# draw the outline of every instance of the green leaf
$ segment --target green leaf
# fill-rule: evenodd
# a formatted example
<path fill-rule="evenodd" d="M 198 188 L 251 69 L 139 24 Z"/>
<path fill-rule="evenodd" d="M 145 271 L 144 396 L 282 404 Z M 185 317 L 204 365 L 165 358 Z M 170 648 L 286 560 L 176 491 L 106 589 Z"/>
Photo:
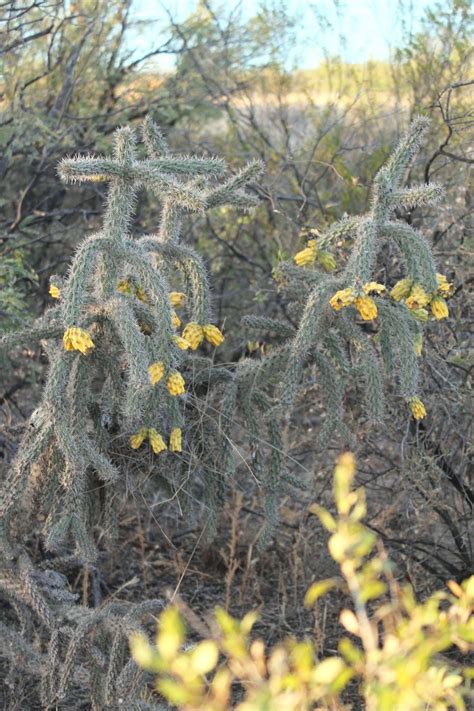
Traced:
<path fill-rule="evenodd" d="M 197 645 L 192 651 L 190 656 L 191 666 L 195 673 L 201 675 L 205 675 L 215 668 L 219 657 L 219 651 L 216 643 L 211 640 L 205 640 Z"/>
<path fill-rule="evenodd" d="M 304 600 L 305 607 L 311 607 L 315 601 L 324 595 L 330 590 L 336 586 L 337 582 L 333 579 L 324 579 L 326 580 L 319 581 L 312 584 L 306 593 Z"/>
<path fill-rule="evenodd" d="M 337 526 L 336 522 L 333 516 L 325 509 L 317 504 L 313 504 L 309 509 L 309 512 L 318 517 L 321 523 L 328 531 L 332 532 L 336 530 Z"/>
<path fill-rule="evenodd" d="M 185 626 L 180 614 L 178 608 L 174 606 L 169 606 L 160 616 L 160 620 L 159 629 L 157 637 L 157 648 L 163 659 L 168 660 L 173 659 L 176 655 L 185 638 Z"/>

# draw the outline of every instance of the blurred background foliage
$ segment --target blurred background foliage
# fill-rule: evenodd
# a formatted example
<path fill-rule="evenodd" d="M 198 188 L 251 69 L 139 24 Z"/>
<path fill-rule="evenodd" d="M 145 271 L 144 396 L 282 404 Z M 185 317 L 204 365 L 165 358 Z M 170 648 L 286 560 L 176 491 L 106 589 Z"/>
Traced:
<path fill-rule="evenodd" d="M 58 160 L 68 154 L 109 151 L 111 134 L 118 125 L 139 123 L 147 113 L 161 126 L 173 150 L 223 156 L 233 169 L 256 157 L 266 162 L 265 177 L 252 188 L 262 201 L 252 216 L 222 207 L 205 216 L 192 216 L 185 225 L 183 239 L 201 251 L 212 274 L 217 323 L 223 324 L 228 338 L 219 358 L 233 360 L 271 348 L 271 341 L 248 343 L 239 326 L 242 315 L 252 312 L 287 319 L 285 300 L 278 288 L 278 265 L 302 247 L 304 229 L 326 226 L 347 213 L 359 214 L 367 209 L 371 180 L 414 115 L 425 114 L 432 120 L 429 141 L 411 169 L 408 182 L 433 180 L 447 187 L 443 204 L 399 215 L 428 235 L 443 273 L 457 285 L 448 321 L 436 325 L 425 344 L 423 390 L 427 396 L 430 419 L 415 426 L 392 404 L 387 425 L 374 430 L 359 418 L 357 400 L 352 403 L 353 427 L 358 442 L 359 477 L 367 488 L 369 525 L 379 534 L 416 588 L 429 588 L 447 576 L 462 581 L 473 568 L 472 532 L 473 482 L 469 479 L 472 352 L 468 311 L 472 241 L 473 200 L 469 182 L 473 156 L 473 15 L 470 0 L 433 0 L 414 31 L 410 31 L 410 5 L 400 3 L 400 21 L 406 32 L 386 60 L 348 63 L 326 46 L 322 63 L 312 69 L 296 67 L 291 55 L 300 38 L 299 18 L 282 3 L 261 1 L 250 15 L 237 3 L 197 2 L 184 19 L 156 4 L 157 32 L 147 31 L 133 0 L 23 1 L 1 2 L 0 69 L 0 244 L 1 328 L 7 331 L 43 311 L 48 298 L 48 277 L 65 272 L 77 242 L 101 223 L 103 188 L 100 183 L 66 188 L 56 175 Z M 286 436 L 290 467 L 311 489 L 311 499 L 324 500 L 330 478 L 327 452 L 317 453 L 314 434 L 325 415 L 310 384 Z M 7 426 L 23 421 L 33 408 L 44 373 L 41 351 L 29 350 L 6 355 L 0 402 Z M 133 230 L 139 234 L 155 230 L 160 208 L 151 195 L 141 195 Z M 241 447 L 244 488 L 250 498 L 252 454 Z M 314 42 L 328 20 L 314 13 Z M 380 269 L 396 273 L 397 265 L 388 253 Z M 295 529 L 290 510 L 281 541 Z M 341 264 L 350 245 L 339 242 L 337 258 Z M 304 497 L 287 505 L 304 512 Z M 157 60 L 172 58 L 166 71 Z M 241 446 L 241 434 L 236 428 L 236 443 Z"/>
<path fill-rule="evenodd" d="M 473 17 L 469 0 L 452 0 L 436 3 L 427 11 L 416 35 L 407 31 L 405 44 L 393 50 L 391 60 L 349 65 L 328 52 L 326 60 L 314 69 L 293 68 L 289 58 L 301 28 L 284 4 L 261 3 L 251 18 L 235 3 L 231 12 L 218 3 L 199 1 L 187 19 L 179 22 L 162 8 L 156 10 L 163 42 L 156 47 L 136 40 L 141 30 L 132 0 L 64 2 L 41 0 L 32 4 L 17 2 L 3 3 L 3 29 L 0 62 L 0 172 L 2 180 L 1 255 L 22 254 L 26 265 L 38 274 L 39 282 L 20 277 L 12 265 L 11 277 L 20 293 L 34 295 L 33 308 L 41 308 L 50 271 L 63 271 L 80 234 L 95 228 L 100 211 L 101 186 L 66 191 L 55 173 L 58 160 L 67 153 L 107 150 L 109 136 L 117 125 L 137 121 L 150 112 L 176 149 L 189 148 L 222 155 L 235 167 L 247 158 L 259 156 L 268 165 L 264 181 L 257 188 L 263 207 L 251 218 L 218 212 L 205 222 L 190 221 L 185 238 L 204 248 L 215 276 L 216 298 L 221 318 L 237 320 L 259 291 L 267 309 L 281 309 L 269 279 L 273 267 L 298 246 L 301 226 L 329 224 L 346 212 L 361 212 L 366 206 L 371 177 L 386 157 L 390 147 L 415 113 L 427 113 L 433 120 L 431 143 L 414 171 L 449 185 L 449 215 L 433 215 L 428 229 L 458 233 L 457 246 L 468 220 L 467 178 L 470 116 Z M 156 223 L 157 206 L 144 197 L 137 216 L 137 230 L 151 230 Z M 175 68 L 161 72 L 153 62 L 162 55 L 175 57 Z M 427 216 L 412 215 L 414 222 Z"/>

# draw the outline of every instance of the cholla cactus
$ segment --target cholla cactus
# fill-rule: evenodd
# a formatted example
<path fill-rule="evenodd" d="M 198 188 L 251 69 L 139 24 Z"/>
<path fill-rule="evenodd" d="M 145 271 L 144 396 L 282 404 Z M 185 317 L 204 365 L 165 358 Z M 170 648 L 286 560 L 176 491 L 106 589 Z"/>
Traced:
<path fill-rule="evenodd" d="M 282 486 L 287 482 L 298 486 L 299 482 L 285 472 L 282 435 L 305 372 L 310 368 L 324 398 L 324 419 L 319 435 L 319 443 L 322 448 L 338 429 L 349 441 L 351 436 L 344 423 L 344 398 L 347 387 L 359 383 L 365 391 L 365 412 L 372 421 L 381 421 L 384 413 L 384 381 L 396 375 L 400 392 L 417 420 L 426 416 L 425 406 L 418 395 L 418 361 L 422 348 L 422 331 L 431 314 L 436 320 L 449 315 L 445 300 L 452 292 L 452 286 L 443 275 L 437 274 L 429 243 L 421 233 L 394 216 L 395 210 L 436 203 L 442 195 L 442 188 L 432 184 L 405 188 L 401 187 L 406 169 L 418 149 L 429 122 L 417 117 L 385 166 L 377 174 L 373 184 L 371 209 L 365 216 L 342 219 L 323 234 L 311 229 L 306 247 L 294 257 L 295 264 L 281 264 L 278 278 L 288 292 L 291 313 L 298 325 L 295 329 L 268 318 L 244 317 L 244 325 L 250 329 L 271 332 L 283 337 L 282 345 L 273 349 L 262 361 L 249 360 L 239 365 L 236 376 L 227 388 L 226 400 L 229 412 L 239 401 L 249 432 L 260 432 L 253 442 L 256 450 L 254 457 L 255 471 L 266 490 L 265 504 L 268 525 L 261 541 L 267 541 L 276 521 L 277 505 Z M 392 287 L 374 280 L 378 254 L 389 246 L 395 247 L 406 270 L 406 276 Z M 335 260 L 328 247 L 342 238 L 353 245 L 345 269 L 334 275 Z M 267 422 L 267 437 L 262 436 L 262 420 Z"/>
<path fill-rule="evenodd" d="M 283 401 L 288 404 L 292 401 L 305 363 L 315 347 L 337 365 L 341 375 L 331 368 L 332 389 L 338 384 L 341 405 L 344 388 L 344 381 L 355 364 L 366 385 L 366 406 L 371 418 L 378 421 L 383 415 L 383 379 L 378 352 L 353 317 L 372 322 L 378 318 L 378 338 L 380 352 L 390 373 L 395 366 L 398 376 L 401 394 L 410 405 L 416 418 L 422 416 L 420 407 L 413 406 L 417 397 L 418 381 L 417 357 L 423 323 L 428 320 L 429 314 L 425 307 L 430 304 L 433 316 L 440 319 L 448 315 L 444 297 L 450 294 L 451 288 L 445 277 L 436 273 L 430 246 L 422 234 L 403 221 L 394 219 L 396 209 L 432 204 L 440 199 L 443 189 L 433 184 L 401 188 L 405 171 L 417 150 L 429 122 L 419 117 L 412 124 L 408 133 L 396 149 L 388 162 L 375 177 L 372 194 L 372 205 L 368 214 L 336 223 L 319 241 L 319 250 L 340 237 L 353 238 L 352 250 L 346 266 L 340 275 L 317 279 L 316 273 L 311 274 L 316 283 L 308 288 L 309 292 L 296 335 L 291 345 L 289 363 L 283 385 Z M 388 286 L 374 281 L 377 255 L 389 245 L 395 246 L 402 259 L 408 275 L 390 290 Z M 329 407 L 327 425 L 332 430 L 340 418 L 331 414 L 333 408 Z M 346 343 L 352 344 L 353 361 L 349 367 L 342 355 L 347 355 Z"/>
<path fill-rule="evenodd" d="M 249 209 L 256 201 L 244 191 L 245 185 L 262 170 L 258 162 L 251 163 L 235 176 L 226 179 L 224 163 L 218 159 L 171 155 L 159 130 L 147 119 L 142 130 L 147 156 L 144 160 L 137 159 L 135 134 L 129 127 L 116 130 L 113 158 L 79 156 L 61 161 L 59 173 L 64 182 L 105 182 L 109 183 L 103 229 L 83 241 L 75 255 L 66 279 L 51 278 L 50 294 L 57 302 L 32 328 L 5 338 L 2 345 L 29 343 L 32 338 L 45 339 L 50 365 L 42 402 L 31 420 L 1 497 L 0 512 L 3 523 L 3 545 L 9 547 L 9 520 L 25 488 L 32 465 L 41 460 L 41 496 L 47 515 L 45 535 L 48 547 L 55 550 L 72 537 L 82 560 L 93 561 L 96 553 L 91 531 L 103 498 L 108 511 L 114 482 L 122 475 L 109 456 L 111 435 L 124 434 L 132 451 L 148 445 L 155 454 L 168 450 L 176 458 L 183 447 L 182 429 L 186 382 L 186 349 L 196 350 L 204 338 L 216 347 L 224 340 L 220 331 L 211 321 L 209 288 L 203 261 L 192 249 L 180 243 L 180 225 L 183 212 L 200 212 L 226 203 Z M 162 202 L 162 218 L 158 234 L 134 238 L 129 232 L 138 189 L 149 188 Z M 180 273 L 185 292 L 171 292 L 167 279 L 176 271 Z M 180 319 L 174 309 L 186 303 L 191 322 L 179 333 Z M 97 494 L 96 479 L 102 482 L 102 494 Z"/>

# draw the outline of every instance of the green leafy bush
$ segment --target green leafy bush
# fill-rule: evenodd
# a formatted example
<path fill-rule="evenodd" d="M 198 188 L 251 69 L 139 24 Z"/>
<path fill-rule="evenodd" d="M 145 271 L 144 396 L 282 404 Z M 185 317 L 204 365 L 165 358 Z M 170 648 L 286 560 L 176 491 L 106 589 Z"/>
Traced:
<path fill-rule="evenodd" d="M 160 694 L 183 711 L 225 711 L 232 708 L 242 711 L 308 711 L 312 709 L 345 709 L 349 683 L 368 711 L 420 711 L 424 709 L 467 709 L 466 701 L 473 698 L 468 685 L 474 669 L 462 664 L 466 654 L 474 652 L 474 576 L 460 584 L 450 580 L 449 591 L 440 590 L 422 602 L 417 601 L 410 585 L 400 585 L 393 575 L 393 568 L 375 534 L 362 523 L 366 510 L 365 489 L 354 489 L 355 459 L 347 452 L 338 461 L 334 475 L 334 494 L 337 516 L 316 504 L 311 509 L 330 534 L 328 546 L 330 555 L 339 566 L 341 576 L 315 582 L 306 593 L 305 604 L 311 606 L 333 589 L 352 600 L 352 608 L 343 608 L 339 618 L 342 626 L 350 635 L 339 639 L 339 655 L 318 659 L 313 640 L 291 638 L 267 651 L 262 639 L 251 639 L 250 632 L 259 615 L 250 611 L 240 622 L 221 609 L 216 610 L 209 638 L 196 644 L 186 644 L 187 633 L 179 605 L 171 605 L 160 616 L 155 647 L 143 634 L 132 635 L 130 643 L 132 655 L 138 665 L 156 675 L 156 687 Z"/>

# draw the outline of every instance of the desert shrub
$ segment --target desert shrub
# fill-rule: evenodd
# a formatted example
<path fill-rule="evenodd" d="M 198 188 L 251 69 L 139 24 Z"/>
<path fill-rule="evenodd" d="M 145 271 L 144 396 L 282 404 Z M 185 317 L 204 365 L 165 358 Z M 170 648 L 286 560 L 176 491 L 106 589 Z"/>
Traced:
<path fill-rule="evenodd" d="M 306 593 L 305 604 L 311 606 L 333 589 L 350 598 L 353 607 L 340 610 L 339 623 L 352 637 L 342 636 L 339 642 L 339 654 L 319 660 L 312 638 L 299 640 L 291 637 L 271 649 L 266 649 L 264 641 L 250 636 L 259 614 L 249 611 L 242 620 L 235 619 L 222 609 L 217 609 L 208 631 L 209 638 L 195 644 L 188 644 L 185 617 L 192 619 L 183 603 L 170 606 L 160 616 L 155 646 L 142 634 L 133 635 L 130 641 L 132 656 L 140 667 L 155 674 L 157 691 L 171 703 L 184 710 L 225 711 L 230 708 L 246 711 L 266 709 L 296 711 L 346 708 L 348 686 L 351 681 L 368 711 L 415 711 L 423 709 L 467 709 L 466 701 L 473 698 L 468 685 L 473 670 L 461 663 L 474 650 L 474 576 L 460 584 L 450 580 L 448 590 L 439 590 L 423 602 L 418 602 L 411 585 L 399 585 L 394 576 L 393 567 L 376 535 L 362 523 L 366 512 L 365 489 L 354 489 L 355 460 L 351 453 L 341 455 L 335 470 L 333 491 L 337 512 L 336 517 L 316 503 L 311 509 L 330 534 L 328 550 L 340 569 L 340 576 L 314 582 Z"/>

